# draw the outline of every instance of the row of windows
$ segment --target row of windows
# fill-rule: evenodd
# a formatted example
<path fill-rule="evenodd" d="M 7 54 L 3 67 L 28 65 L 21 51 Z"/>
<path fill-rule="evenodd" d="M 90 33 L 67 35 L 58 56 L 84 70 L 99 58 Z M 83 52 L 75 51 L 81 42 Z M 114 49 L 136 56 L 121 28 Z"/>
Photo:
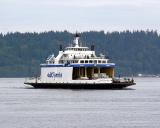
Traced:
<path fill-rule="evenodd" d="M 60 63 L 69 63 L 67 64 L 74 63 L 78 63 L 78 60 L 72 60 L 68 61 L 60 60 Z"/>
<path fill-rule="evenodd" d="M 106 60 L 81 60 L 80 63 L 106 63 Z"/>
<path fill-rule="evenodd" d="M 106 63 L 106 60 L 80 60 L 80 63 Z M 70 60 L 72 61 L 67 61 L 67 63 L 78 63 L 78 60 Z M 61 60 L 60 63 L 65 63 L 66 61 Z"/>
<path fill-rule="evenodd" d="M 65 50 L 69 50 L 78 51 L 88 51 L 88 48 L 68 48 Z"/>

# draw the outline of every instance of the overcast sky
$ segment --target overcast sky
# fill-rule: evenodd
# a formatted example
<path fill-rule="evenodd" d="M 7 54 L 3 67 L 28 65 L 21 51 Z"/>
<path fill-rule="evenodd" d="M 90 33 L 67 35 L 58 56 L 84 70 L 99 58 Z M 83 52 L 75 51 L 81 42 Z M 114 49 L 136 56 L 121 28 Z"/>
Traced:
<path fill-rule="evenodd" d="M 60 31 L 67 30 L 73 32 L 80 31 L 87 31 L 94 30 L 101 31 L 99 30 L 110 31 L 137 30 L 141 30 L 151 29 L 159 31 L 160 27 L 160 0 L 0 0 L 0 32 L 6 33 L 7 32 L 13 32 L 17 31 L 22 32 L 40 32 L 45 31 L 56 30 Z"/>

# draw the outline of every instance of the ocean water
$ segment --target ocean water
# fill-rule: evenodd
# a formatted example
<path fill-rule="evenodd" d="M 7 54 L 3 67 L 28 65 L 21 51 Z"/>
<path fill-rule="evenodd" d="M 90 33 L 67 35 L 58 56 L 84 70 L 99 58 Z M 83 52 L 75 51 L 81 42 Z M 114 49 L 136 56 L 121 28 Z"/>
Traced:
<path fill-rule="evenodd" d="M 0 81 L 0 128 L 107 128 L 105 127 L 114 128 L 160 128 L 160 78 L 135 78 L 137 84 L 128 88 L 121 90 L 75 90 L 53 89 L 35 89 L 29 86 L 23 85 L 24 79 L 20 78 L 1 78 Z"/>

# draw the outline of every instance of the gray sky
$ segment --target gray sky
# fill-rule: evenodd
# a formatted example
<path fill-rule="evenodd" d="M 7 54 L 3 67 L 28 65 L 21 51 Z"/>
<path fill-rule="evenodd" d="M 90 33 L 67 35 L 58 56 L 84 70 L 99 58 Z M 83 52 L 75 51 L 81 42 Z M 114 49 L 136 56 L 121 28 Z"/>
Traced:
<path fill-rule="evenodd" d="M 17 31 L 22 32 L 37 32 L 55 30 L 61 31 L 68 30 L 72 32 L 79 31 L 101 30 L 108 31 L 112 31 L 135 30 L 144 30 L 148 29 L 159 30 L 160 22 L 160 0 L 0 0 L 0 32 L 6 33 L 7 32 L 13 32 Z"/>

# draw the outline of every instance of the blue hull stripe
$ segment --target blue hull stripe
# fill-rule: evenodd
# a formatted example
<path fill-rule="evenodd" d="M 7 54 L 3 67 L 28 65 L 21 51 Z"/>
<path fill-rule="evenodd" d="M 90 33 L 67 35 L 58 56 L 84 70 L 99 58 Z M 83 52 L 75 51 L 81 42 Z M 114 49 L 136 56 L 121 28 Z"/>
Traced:
<path fill-rule="evenodd" d="M 45 66 L 44 64 L 39 66 L 44 67 L 115 67 L 115 64 L 113 63 L 111 64 L 73 64 L 63 65 L 65 64 L 59 65 L 54 64 L 50 65 L 46 64 Z"/>

